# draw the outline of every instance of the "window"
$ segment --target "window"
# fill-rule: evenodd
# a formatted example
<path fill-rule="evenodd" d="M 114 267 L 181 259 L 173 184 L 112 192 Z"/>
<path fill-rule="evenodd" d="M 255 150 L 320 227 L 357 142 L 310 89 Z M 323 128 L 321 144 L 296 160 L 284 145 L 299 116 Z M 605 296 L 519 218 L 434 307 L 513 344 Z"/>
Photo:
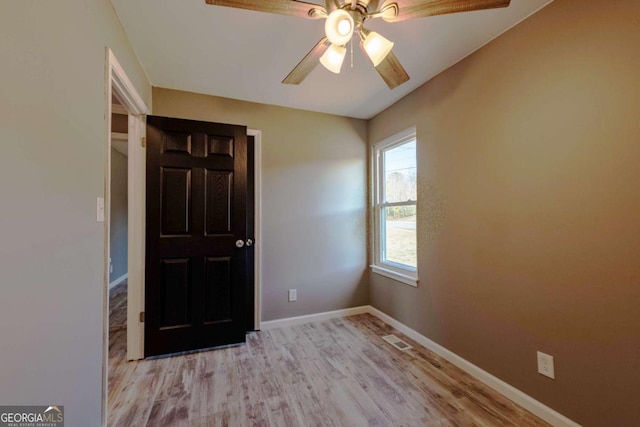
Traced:
<path fill-rule="evenodd" d="M 414 127 L 374 145 L 373 154 L 373 217 L 374 231 L 373 257 L 374 263 L 371 267 L 374 272 L 413 286 L 417 286 L 417 241 L 416 222 L 417 188 L 416 132 Z"/>

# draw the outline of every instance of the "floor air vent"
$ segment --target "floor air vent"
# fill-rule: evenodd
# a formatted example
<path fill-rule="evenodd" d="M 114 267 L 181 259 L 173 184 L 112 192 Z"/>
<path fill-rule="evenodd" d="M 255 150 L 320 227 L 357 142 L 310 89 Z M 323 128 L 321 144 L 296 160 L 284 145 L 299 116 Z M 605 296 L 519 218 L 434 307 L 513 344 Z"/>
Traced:
<path fill-rule="evenodd" d="M 394 335 L 386 335 L 388 336 L 383 336 L 382 339 L 383 339 L 398 349 L 402 351 L 410 350 L 413 347 Z"/>

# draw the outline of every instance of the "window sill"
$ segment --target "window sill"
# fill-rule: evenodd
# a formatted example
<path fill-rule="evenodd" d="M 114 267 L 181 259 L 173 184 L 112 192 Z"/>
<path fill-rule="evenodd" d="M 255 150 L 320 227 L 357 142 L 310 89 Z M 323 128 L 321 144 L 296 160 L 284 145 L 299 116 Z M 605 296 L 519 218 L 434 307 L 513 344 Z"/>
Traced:
<path fill-rule="evenodd" d="M 392 270 L 380 267 L 375 265 L 370 266 L 374 273 L 384 276 L 413 287 L 417 287 L 418 283 L 418 278 L 405 274 L 400 273 Z"/>

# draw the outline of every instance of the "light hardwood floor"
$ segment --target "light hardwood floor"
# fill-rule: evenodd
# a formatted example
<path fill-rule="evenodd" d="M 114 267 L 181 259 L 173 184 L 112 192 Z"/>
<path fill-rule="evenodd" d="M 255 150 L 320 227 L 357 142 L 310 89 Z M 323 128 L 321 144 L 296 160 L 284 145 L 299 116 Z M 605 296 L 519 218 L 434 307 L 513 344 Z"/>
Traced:
<path fill-rule="evenodd" d="M 109 325 L 111 331 L 126 328 L 127 312 L 127 282 L 126 280 L 109 290 Z"/>
<path fill-rule="evenodd" d="M 110 338 L 109 397 L 109 426 L 437 426 L 543 426 L 547 424 L 369 314 L 348 317 L 248 334 L 245 345 L 179 356 L 135 362 L 125 362 L 126 330 L 114 331 Z M 402 353 L 380 338 L 392 332 L 415 348 Z"/>

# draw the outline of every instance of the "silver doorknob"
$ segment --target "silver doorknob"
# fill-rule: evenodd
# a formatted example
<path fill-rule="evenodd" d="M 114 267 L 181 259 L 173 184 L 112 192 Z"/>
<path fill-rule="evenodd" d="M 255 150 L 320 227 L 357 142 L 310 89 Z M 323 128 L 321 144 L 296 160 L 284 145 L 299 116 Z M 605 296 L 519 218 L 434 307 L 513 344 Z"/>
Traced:
<path fill-rule="evenodd" d="M 247 239 L 246 244 L 248 247 L 252 246 L 254 242 L 253 241 L 252 239 Z"/>
<path fill-rule="evenodd" d="M 244 245 L 245 244 L 243 240 L 237 240 L 235 244 L 237 248 L 242 248 Z"/>

